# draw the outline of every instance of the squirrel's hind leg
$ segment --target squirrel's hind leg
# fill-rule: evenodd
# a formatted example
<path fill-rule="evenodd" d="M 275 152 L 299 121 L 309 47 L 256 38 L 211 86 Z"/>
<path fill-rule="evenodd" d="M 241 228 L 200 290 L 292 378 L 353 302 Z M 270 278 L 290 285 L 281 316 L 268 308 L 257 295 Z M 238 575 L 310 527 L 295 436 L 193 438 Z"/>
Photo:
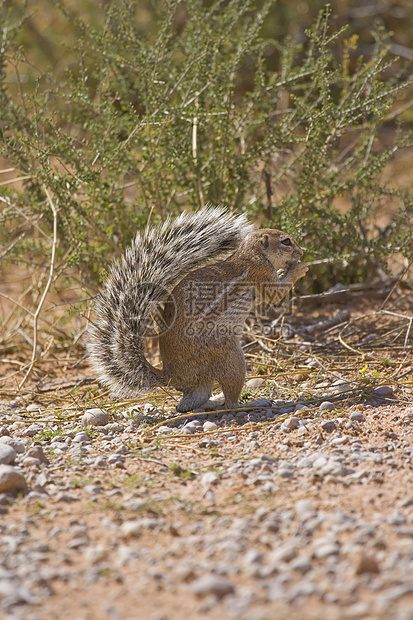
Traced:
<path fill-rule="evenodd" d="M 177 412 L 184 413 L 199 408 L 208 401 L 212 393 L 212 386 L 201 386 L 195 388 L 191 390 L 184 391 L 182 399 L 177 403 L 176 408 Z"/>
<path fill-rule="evenodd" d="M 245 379 L 246 373 L 246 367 L 244 355 L 240 343 L 235 341 L 228 355 L 228 358 L 225 365 L 221 366 L 218 378 L 217 379 L 221 387 L 224 394 L 225 400 L 224 408 L 229 409 L 233 409 L 239 407 L 239 399 Z"/>

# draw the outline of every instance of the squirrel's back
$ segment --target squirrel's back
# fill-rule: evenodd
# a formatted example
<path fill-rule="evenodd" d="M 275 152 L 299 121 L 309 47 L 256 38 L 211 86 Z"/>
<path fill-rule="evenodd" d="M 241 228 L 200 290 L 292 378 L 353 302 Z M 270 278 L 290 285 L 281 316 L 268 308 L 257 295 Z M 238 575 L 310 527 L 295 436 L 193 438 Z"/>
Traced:
<path fill-rule="evenodd" d="M 128 398 L 135 396 L 139 391 L 166 384 L 166 379 L 162 371 L 154 367 L 145 359 L 143 338 L 153 327 L 153 319 L 162 330 L 162 304 L 176 286 L 188 273 L 205 265 L 225 258 L 235 252 L 242 240 L 253 228 L 243 215 L 235 216 L 220 208 L 207 207 L 197 212 L 181 214 L 176 220 L 167 219 L 163 225 L 153 227 L 142 234 L 138 233 L 120 261 L 115 261 L 103 289 L 96 298 L 95 309 L 96 315 L 89 331 L 88 349 L 91 361 L 102 383 L 110 388 L 115 395 Z"/>

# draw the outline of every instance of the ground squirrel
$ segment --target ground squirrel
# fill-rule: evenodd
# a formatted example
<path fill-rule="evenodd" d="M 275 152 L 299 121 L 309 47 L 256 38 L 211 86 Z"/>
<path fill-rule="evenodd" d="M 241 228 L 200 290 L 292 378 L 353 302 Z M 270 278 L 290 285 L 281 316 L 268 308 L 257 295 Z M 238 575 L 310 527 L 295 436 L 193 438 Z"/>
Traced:
<path fill-rule="evenodd" d="M 308 267 L 299 261 L 304 251 L 290 235 L 274 229 L 255 229 L 243 215 L 235 216 L 220 208 L 207 207 L 195 213 L 183 214 L 173 221 L 168 219 L 164 224 L 137 235 L 120 262 L 115 262 L 103 290 L 98 294 L 95 305 L 96 317 L 90 327 L 88 348 L 91 360 L 101 380 L 115 395 L 128 398 L 152 387 L 171 385 L 184 393 L 176 408 L 181 413 L 201 407 L 210 398 L 215 381 L 221 386 L 225 399 L 225 409 L 237 407 L 246 373 L 246 367 L 240 339 L 245 319 L 258 299 L 274 304 L 280 301 L 298 280 L 305 275 Z M 145 359 L 143 337 L 154 332 L 158 334 L 163 370 L 156 368 Z"/>

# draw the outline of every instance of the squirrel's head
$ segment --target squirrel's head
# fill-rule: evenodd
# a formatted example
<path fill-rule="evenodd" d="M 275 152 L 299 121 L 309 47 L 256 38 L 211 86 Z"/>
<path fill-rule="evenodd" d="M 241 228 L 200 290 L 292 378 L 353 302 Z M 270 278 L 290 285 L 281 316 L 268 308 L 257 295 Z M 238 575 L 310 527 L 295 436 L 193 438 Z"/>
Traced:
<path fill-rule="evenodd" d="M 248 249 L 255 255 L 260 254 L 265 256 L 272 264 L 275 269 L 285 269 L 300 260 L 303 254 L 303 250 L 293 238 L 288 234 L 278 230 L 272 229 L 259 229 L 248 234 L 241 245 L 244 252 Z"/>

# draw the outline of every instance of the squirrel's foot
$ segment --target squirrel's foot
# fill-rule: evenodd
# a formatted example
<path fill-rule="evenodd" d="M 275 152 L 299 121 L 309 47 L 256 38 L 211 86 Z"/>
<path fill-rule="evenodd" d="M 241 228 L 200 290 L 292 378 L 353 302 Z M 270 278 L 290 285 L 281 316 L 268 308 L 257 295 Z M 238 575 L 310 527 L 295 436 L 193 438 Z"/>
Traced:
<path fill-rule="evenodd" d="M 182 399 L 177 403 L 176 408 L 177 412 L 184 413 L 203 407 L 205 402 L 207 402 L 212 392 L 212 388 L 206 387 L 200 387 L 190 391 L 184 392 Z"/>

